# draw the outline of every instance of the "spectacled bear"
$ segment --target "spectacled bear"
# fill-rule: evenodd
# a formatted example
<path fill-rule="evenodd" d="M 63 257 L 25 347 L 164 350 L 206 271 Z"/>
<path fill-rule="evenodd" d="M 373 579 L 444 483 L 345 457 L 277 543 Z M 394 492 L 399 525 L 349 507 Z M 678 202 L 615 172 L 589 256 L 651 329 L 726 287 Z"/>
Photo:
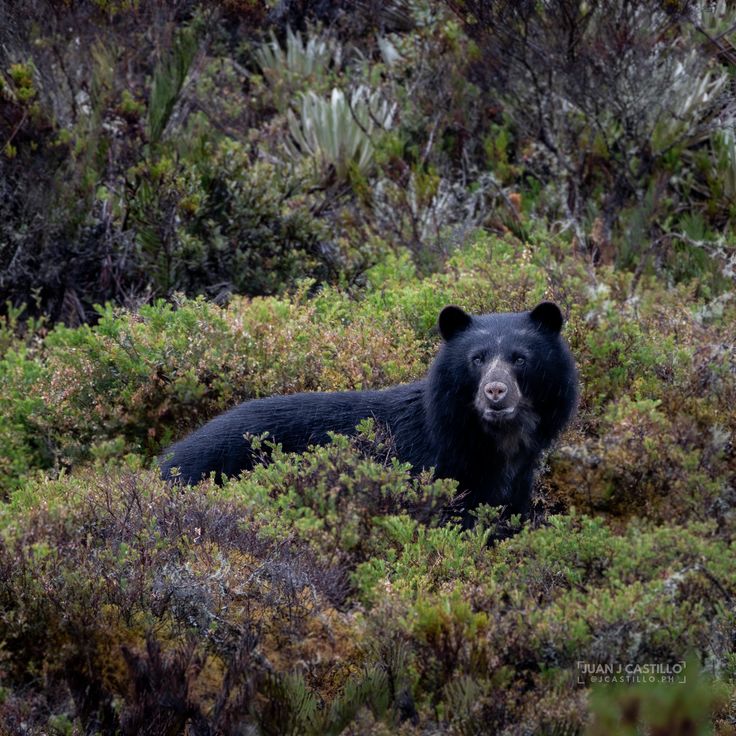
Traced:
<path fill-rule="evenodd" d="M 159 459 L 163 477 L 172 478 L 172 468 L 178 468 L 180 481 L 193 484 L 214 471 L 218 482 L 225 476 L 235 476 L 254 465 L 253 454 L 244 434 L 267 435 L 287 452 L 302 452 L 310 445 L 327 443 L 329 431 L 353 435 L 360 420 L 370 418 L 386 426 L 394 440 L 397 457 L 417 469 L 434 467 L 436 477 L 457 479 L 467 510 L 481 503 L 506 506 L 507 513 L 529 513 L 534 469 L 542 451 L 562 432 L 577 405 L 577 375 L 574 361 L 560 333 L 564 318 L 553 302 L 542 302 L 529 312 L 470 315 L 457 306 L 446 306 L 439 315 L 438 326 L 444 342 L 425 379 L 383 390 L 303 393 L 247 401 L 215 418 L 165 452 Z"/>

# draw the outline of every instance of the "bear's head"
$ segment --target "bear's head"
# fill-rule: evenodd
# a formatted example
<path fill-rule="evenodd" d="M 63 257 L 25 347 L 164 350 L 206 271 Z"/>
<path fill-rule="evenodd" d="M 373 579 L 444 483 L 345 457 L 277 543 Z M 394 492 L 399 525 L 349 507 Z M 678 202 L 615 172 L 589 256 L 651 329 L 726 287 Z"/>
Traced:
<path fill-rule="evenodd" d="M 433 369 L 433 383 L 445 392 L 442 402 L 447 410 L 480 428 L 483 432 L 501 438 L 520 440 L 526 444 L 545 445 L 558 433 L 570 417 L 576 404 L 577 378 L 573 360 L 560 334 L 563 318 L 558 306 L 551 302 L 542 302 L 530 311 L 519 313 L 502 313 L 471 316 L 457 306 L 449 306 L 443 309 L 439 317 L 439 330 L 445 343 Z"/>

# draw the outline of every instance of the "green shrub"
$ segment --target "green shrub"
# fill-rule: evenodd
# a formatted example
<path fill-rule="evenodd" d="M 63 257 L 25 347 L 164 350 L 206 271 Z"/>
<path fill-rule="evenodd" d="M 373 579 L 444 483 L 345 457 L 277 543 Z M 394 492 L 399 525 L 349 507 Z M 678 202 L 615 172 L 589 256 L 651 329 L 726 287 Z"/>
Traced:
<path fill-rule="evenodd" d="M 110 469 L 26 485 L 0 510 L 0 635 L 9 664 L 4 669 L 4 683 L 11 688 L 24 688 L 46 706 L 33 715 L 34 727 L 44 727 L 46 718 L 67 714 L 84 728 L 97 721 L 106 729 L 153 734 L 165 722 L 178 733 L 187 721 L 225 730 L 253 725 L 266 732 L 339 733 L 363 707 L 393 723 L 396 701 L 381 659 L 360 647 L 360 618 L 346 608 L 351 589 L 348 574 L 370 547 L 361 552 L 362 538 L 380 518 L 410 513 L 429 520 L 450 496 L 450 484 L 410 480 L 404 467 L 372 461 L 365 453 L 379 450 L 369 435 L 350 444 L 343 438 L 302 457 L 274 453 L 273 463 L 221 489 L 207 483 L 195 489 L 166 486 L 153 473 Z M 11 716 L 14 700 L 0 704 L 0 718 Z M 331 495 L 317 493 L 330 487 Z"/>
<path fill-rule="evenodd" d="M 383 576 L 371 583 L 381 595 L 373 600 L 368 635 L 387 646 L 396 641 L 404 642 L 408 652 L 407 667 L 413 679 L 419 713 L 437 713 L 440 721 L 447 719 L 460 734 L 491 728 L 499 732 L 582 732 L 586 722 L 585 689 L 576 687 L 578 662 L 607 663 L 680 662 L 690 651 L 708 649 L 710 657 L 722 663 L 728 660 L 730 646 L 723 637 L 732 619 L 724 607 L 736 584 L 730 562 L 730 543 L 717 535 L 713 524 L 662 527 L 634 524 L 616 533 L 601 520 L 575 516 L 552 517 L 548 527 L 529 529 L 491 550 L 474 544 L 471 532 L 460 533 L 452 546 L 464 562 L 444 584 L 411 586 L 404 584 L 418 568 L 403 570 L 395 555 L 382 557 Z M 719 701 L 700 697 L 689 702 L 687 715 L 704 725 Z M 444 562 L 425 547 L 426 558 L 432 566 Z M 689 675 L 695 682 L 699 666 L 691 661 Z M 675 691 L 671 700 L 680 702 Z"/>
<path fill-rule="evenodd" d="M 298 278 L 311 277 L 325 281 L 340 266 L 348 267 L 348 261 L 330 241 L 326 229 L 310 215 L 308 199 L 293 196 L 296 182 L 271 164 L 253 163 L 246 148 L 235 142 L 208 143 L 205 139 L 202 151 L 187 164 L 179 163 L 170 155 L 142 163 L 129 172 L 131 190 L 136 194 L 125 204 L 131 223 L 135 226 L 137 243 L 136 268 L 157 295 L 170 296 L 177 290 L 191 295 L 206 293 L 222 303 L 230 294 L 273 294 L 293 285 Z"/>
<path fill-rule="evenodd" d="M 304 390 L 357 389 L 387 385 L 419 375 L 423 352 L 405 324 L 376 315 L 357 314 L 351 322 L 335 322 L 318 314 L 314 305 L 301 297 L 292 302 L 273 299 L 235 300 L 226 311 L 202 300 L 183 301 L 176 310 L 164 302 L 142 308 L 135 314 L 117 312 L 110 307 L 100 311 L 98 325 L 71 329 L 59 326 L 49 334 L 44 346 L 44 368 L 35 389 L 45 406 L 34 419 L 37 435 L 52 443 L 62 464 L 88 459 L 91 453 L 119 453 L 118 438 L 124 450 L 153 454 L 174 438 L 238 401 L 260 396 Z"/>
<path fill-rule="evenodd" d="M 40 374 L 40 365 L 31 358 L 27 349 L 21 346 L 15 349 L 9 349 L 0 359 L 0 449 L 0 497 L 22 484 L 22 479 L 36 468 L 47 466 L 50 460 L 48 447 L 43 438 L 35 429 L 32 419 L 43 411 L 43 400 L 33 391 Z"/>

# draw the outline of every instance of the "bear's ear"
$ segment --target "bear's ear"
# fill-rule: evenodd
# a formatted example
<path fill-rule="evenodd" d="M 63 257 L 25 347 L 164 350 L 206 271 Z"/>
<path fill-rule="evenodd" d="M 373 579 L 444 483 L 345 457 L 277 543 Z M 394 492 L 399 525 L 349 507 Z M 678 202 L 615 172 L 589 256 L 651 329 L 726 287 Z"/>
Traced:
<path fill-rule="evenodd" d="M 563 323 L 563 319 L 562 314 L 558 306 L 552 302 L 546 301 L 540 303 L 531 311 L 530 316 L 533 322 L 537 323 L 541 327 L 554 333 L 559 333 Z"/>
<path fill-rule="evenodd" d="M 440 313 L 438 323 L 440 333 L 445 341 L 448 341 L 458 333 L 468 328 L 472 321 L 472 317 L 459 307 L 450 305 L 444 308 Z"/>

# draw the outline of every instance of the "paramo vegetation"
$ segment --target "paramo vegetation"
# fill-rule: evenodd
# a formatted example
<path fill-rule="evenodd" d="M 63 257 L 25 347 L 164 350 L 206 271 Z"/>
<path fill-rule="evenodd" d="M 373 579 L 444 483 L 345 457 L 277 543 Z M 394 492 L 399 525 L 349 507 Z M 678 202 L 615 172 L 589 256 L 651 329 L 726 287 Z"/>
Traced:
<path fill-rule="evenodd" d="M 23 6 L 0 1 L 0 680 L 1 734 L 589 734 L 735 734 L 736 730 L 736 301 L 734 297 L 736 189 L 736 12 L 726 2 L 495 2 L 187 1 L 179 3 L 33 0 Z M 500 521 L 497 509 L 481 507 L 472 530 L 453 523 L 455 485 L 397 463 L 383 429 L 367 421 L 358 436 L 293 456 L 274 449 L 270 462 L 220 486 L 172 487 L 160 481 L 153 458 L 168 444 L 240 400 L 296 391 L 379 388 L 420 378 L 437 350 L 436 315 L 448 303 L 476 312 L 523 311 L 544 298 L 559 303 L 582 384 L 577 418 L 546 458 L 536 486 L 533 519 Z M 583 665 L 684 667 L 686 682 L 592 683 Z"/>

